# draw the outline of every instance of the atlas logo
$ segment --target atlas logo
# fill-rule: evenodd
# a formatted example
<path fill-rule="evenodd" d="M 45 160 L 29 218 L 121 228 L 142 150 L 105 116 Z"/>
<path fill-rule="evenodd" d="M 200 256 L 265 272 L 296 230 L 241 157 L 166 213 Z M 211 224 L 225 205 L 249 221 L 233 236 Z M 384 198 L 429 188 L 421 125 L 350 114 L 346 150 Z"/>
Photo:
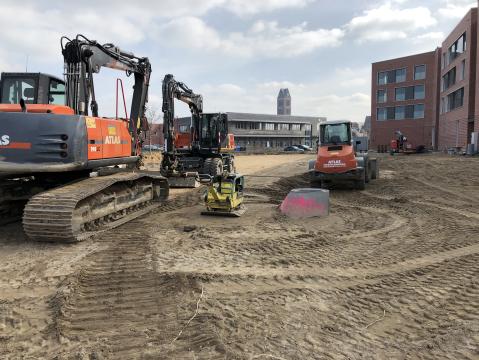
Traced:
<path fill-rule="evenodd" d="M 329 159 L 328 164 L 333 165 L 341 165 L 342 163 L 342 161 L 340 160 L 330 160 Z"/>
<path fill-rule="evenodd" d="M 344 167 L 347 165 L 341 160 L 335 159 L 337 160 L 330 160 L 326 163 L 324 165 L 325 168 L 333 168 Z"/>
<path fill-rule="evenodd" d="M 0 146 L 8 146 L 10 143 L 10 139 L 9 135 L 2 135 L 0 138 Z"/>
<path fill-rule="evenodd" d="M 120 136 L 113 136 L 109 135 L 111 136 L 106 136 L 105 139 L 104 144 L 121 144 L 121 141 Z"/>

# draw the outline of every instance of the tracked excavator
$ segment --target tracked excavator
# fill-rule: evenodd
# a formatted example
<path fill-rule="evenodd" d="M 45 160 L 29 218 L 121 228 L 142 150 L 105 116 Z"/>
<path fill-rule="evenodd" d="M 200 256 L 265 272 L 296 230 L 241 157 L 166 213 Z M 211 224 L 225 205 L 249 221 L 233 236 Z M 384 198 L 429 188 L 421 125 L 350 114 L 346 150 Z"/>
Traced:
<path fill-rule="evenodd" d="M 40 241 L 75 242 L 122 224 L 151 210 L 168 197 L 169 186 L 166 178 L 157 173 L 139 171 L 141 156 L 140 134 L 148 129 L 145 116 L 151 67 L 149 60 L 124 51 L 112 44 L 101 44 L 78 34 L 73 40 L 62 36 L 61 45 L 64 59 L 65 83 L 53 77 L 49 79 L 32 78 L 31 74 L 17 74 L 16 79 L 2 79 L 2 102 L 0 110 L 0 217 L 3 222 L 14 220 L 23 215 L 23 228 L 29 238 Z M 110 118 L 100 117 L 95 94 L 94 77 L 104 67 L 119 70 L 134 78 L 133 96 L 129 116 Z M 64 96 L 63 104 L 57 104 Z"/>
<path fill-rule="evenodd" d="M 162 110 L 164 114 L 164 124 L 163 128 L 165 141 L 165 150 L 162 162 L 162 171 L 164 176 L 168 178 L 171 187 L 194 187 L 198 185 L 202 174 L 211 176 L 226 175 L 235 172 L 234 157 L 234 136 L 228 133 L 228 121 L 227 114 L 221 113 L 203 113 L 203 100 L 201 95 L 195 93 L 183 83 L 175 80 L 174 75 L 168 74 L 164 76 L 162 92 L 163 96 L 163 103 Z M 176 98 L 189 106 L 191 113 L 190 131 L 186 139 L 176 132 L 174 103 Z"/>

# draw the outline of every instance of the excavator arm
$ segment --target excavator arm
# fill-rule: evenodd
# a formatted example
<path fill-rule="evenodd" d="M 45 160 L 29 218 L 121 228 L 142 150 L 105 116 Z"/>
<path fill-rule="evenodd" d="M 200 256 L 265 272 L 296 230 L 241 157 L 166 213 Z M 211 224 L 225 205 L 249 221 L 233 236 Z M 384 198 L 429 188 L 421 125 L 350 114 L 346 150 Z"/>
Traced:
<path fill-rule="evenodd" d="M 66 105 L 72 108 L 77 115 L 89 115 L 89 107 L 93 116 L 98 117 L 98 104 L 96 100 L 93 73 L 99 73 L 102 67 L 106 67 L 117 70 L 126 72 L 127 76 L 134 75 L 135 80 L 129 122 L 129 129 L 133 142 L 132 151 L 135 156 L 140 131 L 147 131 L 147 123 L 144 119 L 148 97 L 148 89 L 151 72 L 151 65 L 147 57 L 138 57 L 131 53 L 124 51 L 112 44 L 101 44 L 82 35 L 78 35 L 72 40 L 66 37 L 61 38 L 62 53 L 64 57 L 66 84 Z"/>
<path fill-rule="evenodd" d="M 194 123 L 198 123 L 203 111 L 203 103 L 202 96 L 195 93 L 183 83 L 175 80 L 173 75 L 168 74 L 164 77 L 162 90 L 163 96 L 163 103 L 162 110 L 164 114 L 163 128 L 165 143 L 165 151 L 163 159 L 162 168 L 170 171 L 174 171 L 177 163 L 176 158 L 175 134 L 174 117 L 175 117 L 174 104 L 175 98 L 187 104 L 190 109 Z"/>

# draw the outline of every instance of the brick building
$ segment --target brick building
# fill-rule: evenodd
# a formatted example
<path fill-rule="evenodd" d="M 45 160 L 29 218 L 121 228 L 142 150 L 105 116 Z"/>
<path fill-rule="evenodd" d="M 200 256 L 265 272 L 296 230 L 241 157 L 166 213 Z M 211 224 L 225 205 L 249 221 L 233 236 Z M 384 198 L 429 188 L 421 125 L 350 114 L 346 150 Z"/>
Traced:
<path fill-rule="evenodd" d="M 410 142 L 416 146 L 423 145 L 429 148 L 433 146 L 435 130 L 438 115 L 437 108 L 437 78 L 440 49 L 435 51 L 379 62 L 372 64 L 372 94 L 371 117 L 371 147 L 376 149 L 379 145 L 388 146 L 396 131 L 400 131 L 407 136 Z"/>
<path fill-rule="evenodd" d="M 477 52 L 477 21 L 478 15 L 477 8 L 472 8 L 444 41 L 442 47 L 440 78 L 440 104 L 438 148 L 465 148 L 471 137 L 471 134 L 474 130 L 474 122 L 477 117 L 476 84 Z"/>
<path fill-rule="evenodd" d="M 478 37 L 478 8 L 472 8 L 442 43 L 442 47 L 430 52 L 378 62 L 372 64 L 371 131 L 371 147 L 376 148 L 381 145 L 388 146 L 396 131 L 401 131 L 413 145 L 442 150 L 454 148 L 464 150 L 471 141 L 472 134 L 479 131 L 479 92 L 475 90 L 479 80 L 477 59 Z"/>
<path fill-rule="evenodd" d="M 150 124 L 150 129 L 146 132 L 142 133 L 142 137 L 143 143 L 144 145 L 148 145 L 163 146 L 164 144 L 163 128 L 163 124 L 159 124 L 153 123 L 155 124 Z"/>

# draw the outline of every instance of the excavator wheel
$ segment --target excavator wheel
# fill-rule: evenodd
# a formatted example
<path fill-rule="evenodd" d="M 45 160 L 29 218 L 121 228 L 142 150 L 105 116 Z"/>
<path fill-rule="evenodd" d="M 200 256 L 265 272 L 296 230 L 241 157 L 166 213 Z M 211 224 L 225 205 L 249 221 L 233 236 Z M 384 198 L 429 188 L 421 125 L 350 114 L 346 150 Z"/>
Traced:
<path fill-rule="evenodd" d="M 209 166 L 209 174 L 214 177 L 215 176 L 224 174 L 223 173 L 223 162 L 221 158 L 212 158 Z"/>
<path fill-rule="evenodd" d="M 234 158 L 230 158 L 229 161 L 229 173 L 236 173 L 236 168 Z"/>

